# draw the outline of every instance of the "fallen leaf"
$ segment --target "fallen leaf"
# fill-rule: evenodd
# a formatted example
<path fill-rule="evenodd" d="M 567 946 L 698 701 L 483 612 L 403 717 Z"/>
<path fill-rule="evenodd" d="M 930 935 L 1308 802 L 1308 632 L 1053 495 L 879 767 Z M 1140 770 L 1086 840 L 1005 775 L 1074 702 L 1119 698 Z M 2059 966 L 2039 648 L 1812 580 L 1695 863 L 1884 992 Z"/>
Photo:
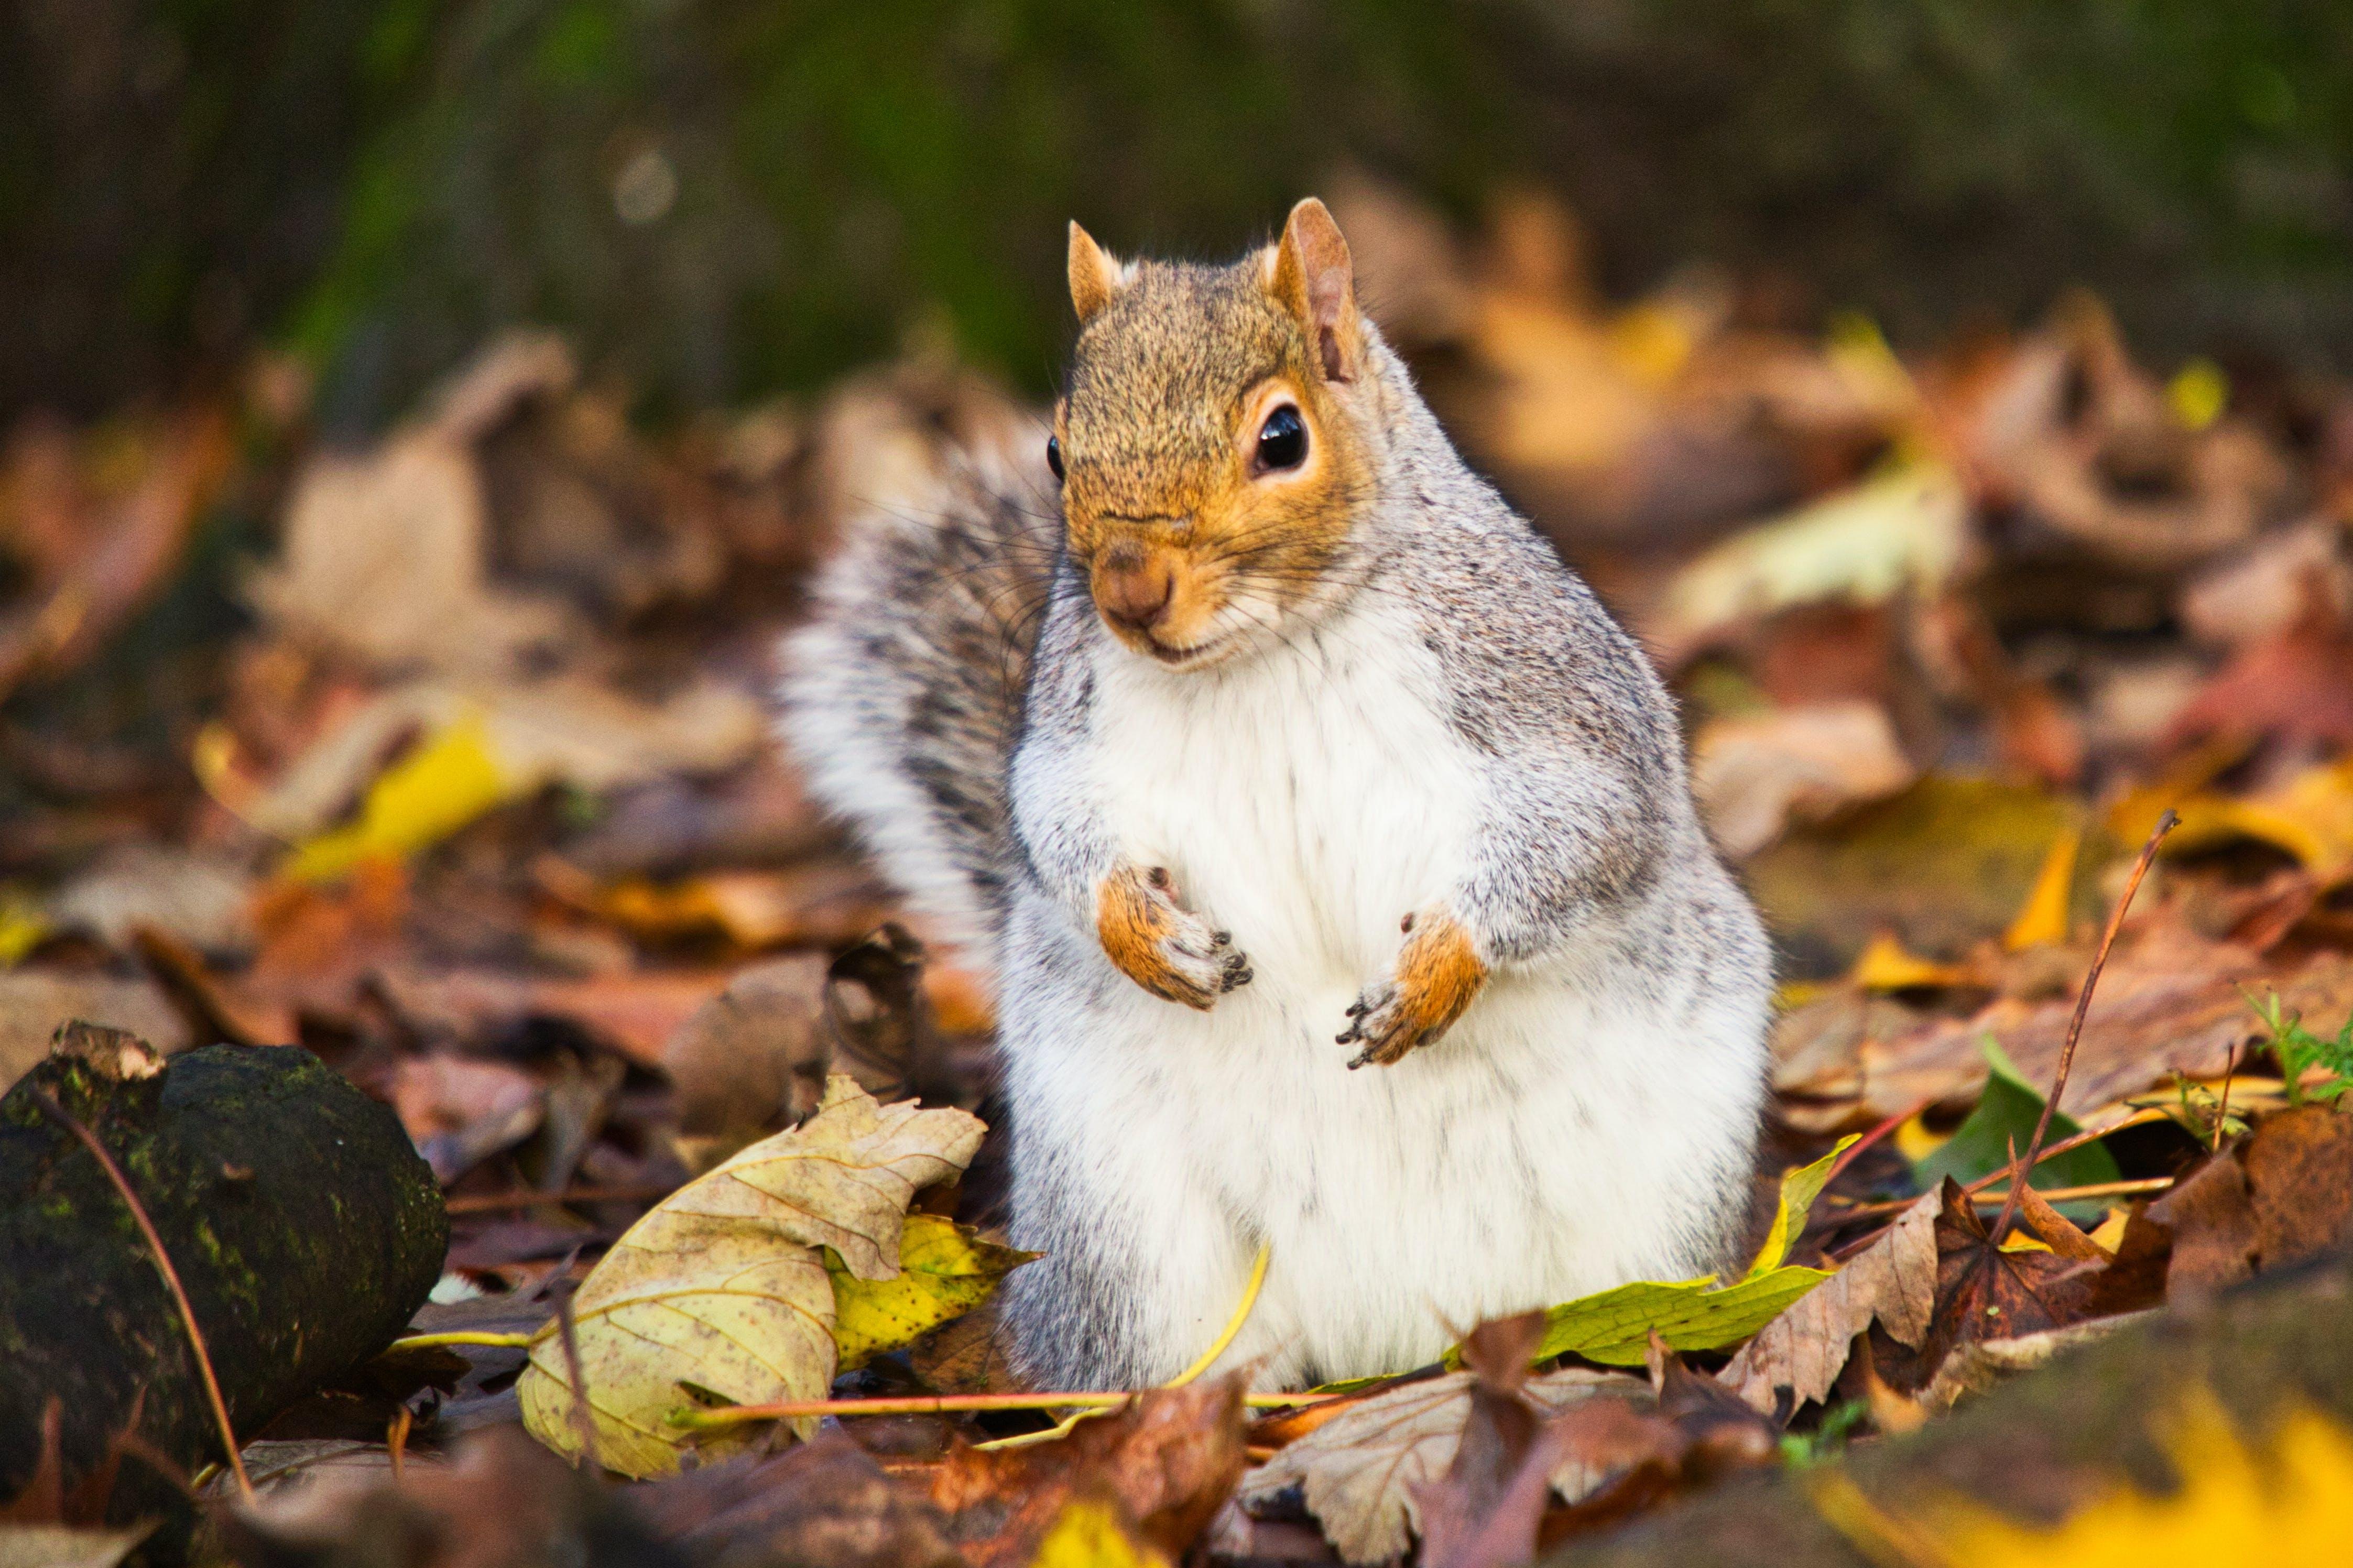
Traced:
<path fill-rule="evenodd" d="M 2004 1167 L 2030 1143 L 2044 1106 L 2043 1095 L 2022 1077 L 1996 1040 L 1989 1035 L 1979 1042 L 1988 1066 L 1988 1079 L 1978 1103 L 1953 1134 L 1915 1167 L 1914 1179 L 1923 1188 L 1933 1188 L 1948 1176 L 1968 1184 Z M 2102 1142 L 2095 1142 L 2039 1162 L 2029 1187 L 2059 1188 L 2109 1183 L 2122 1179 L 2117 1163 Z M 2054 1143 L 2081 1131 L 2081 1125 L 2063 1112 L 2053 1112 L 2047 1141 Z M 2097 1200 L 2078 1200 L 2064 1206 L 2073 1217 L 2094 1224 L 2105 1205 Z"/>
<path fill-rule="evenodd" d="M 1738 624 L 1793 605 L 1826 602 L 1877 604 L 1901 592 L 1933 599 L 1960 566 L 1968 513 L 1962 489 L 1951 471 L 1933 463 L 1915 461 L 1778 519 L 1760 524 L 1713 548 L 1678 573 L 1667 587 L 1658 615 L 1641 628 L 1670 664 Z"/>
<path fill-rule="evenodd" d="M 1475 1374 L 1466 1372 L 1441 1374 L 1365 1398 L 1281 1449 L 1245 1479 L 1240 1498 L 1255 1512 L 1270 1511 L 1293 1488 L 1342 1556 L 1352 1564 L 1381 1562 L 1402 1553 L 1419 1522 L 1418 1491 L 1443 1476 L 1454 1459 L 1470 1415 Z M 1649 1403 L 1649 1391 L 1640 1381 L 1621 1374 L 1571 1368 L 1530 1378 L 1522 1389 L 1526 1400 L 1546 1415 L 1556 1415 L 1589 1398 L 1617 1396 Z M 1572 1465 L 1573 1474 L 1555 1473 L 1555 1488 L 1573 1500 L 1602 1479 Z"/>
<path fill-rule="evenodd" d="M 1039 1542 L 1036 1553 L 1030 1560 L 1031 1568 L 1170 1568 L 1167 1557 L 1134 1537 L 1113 1507 L 1103 1502 L 1084 1500 L 1071 1502 Z"/>
<path fill-rule="evenodd" d="M 1973 1342 L 1957 1347 L 1941 1363 L 1931 1384 L 1920 1393 L 1919 1403 L 1932 1413 L 1947 1410 L 1963 1399 L 1986 1392 L 2019 1375 L 2040 1369 L 2062 1352 L 2105 1339 L 2117 1331 L 2148 1320 L 2155 1309 L 2122 1313 L 2010 1339 Z"/>
<path fill-rule="evenodd" d="M 1913 783 L 1917 772 L 1905 755 L 1884 709 L 1873 701 L 1819 702 L 1761 715 L 1720 719 L 1706 725 L 1693 742 L 1693 787 L 1704 816 L 1722 848 L 1736 858 L 1746 858 L 1779 837 L 1790 821 L 1822 821 L 1841 808 L 1894 795 Z"/>
<path fill-rule="evenodd" d="M 723 991 L 699 1006 L 662 1047 L 661 1065 L 675 1088 L 681 1132 L 693 1137 L 740 1137 L 744 1142 L 812 1113 L 821 1099 L 831 1058 L 820 1015 L 828 964 L 821 954 L 793 954 L 754 963 L 734 973 Z"/>
<path fill-rule="evenodd" d="M 1719 1379 L 1756 1411 L 1778 1415 L 1786 1390 L 1789 1410 L 1826 1398 L 1846 1363 L 1852 1341 L 1878 1323 L 1899 1343 L 1916 1350 L 1926 1341 L 1936 1293 L 1937 1257 L 1935 1226 L 1940 1200 L 1935 1193 L 1923 1195 L 1902 1213 L 1882 1237 L 1757 1333 L 1719 1373 Z"/>
<path fill-rule="evenodd" d="M 1604 1364 L 1634 1366 L 1645 1363 L 1653 1332 L 1675 1351 L 1728 1349 L 1759 1330 L 1831 1276 L 1820 1270 L 1786 1266 L 1784 1261 L 1838 1154 L 1849 1140 L 1811 1164 L 1784 1173 L 1774 1225 L 1757 1256 L 1740 1280 L 1718 1288 L 1714 1275 L 1680 1282 L 1635 1281 L 1546 1310 L 1546 1330 L 1532 1359 L 1539 1361 L 1570 1352 Z M 1460 1364 L 1460 1350 L 1448 1353 L 1449 1365 Z"/>
<path fill-rule="evenodd" d="M 2353 745 L 2353 625 L 2316 588 L 2307 590 L 2306 611 L 2284 630 L 2239 649 L 2175 718 L 2164 741 L 2168 749 L 2180 749 L 2214 735 L 2264 738 L 2337 751 Z"/>
<path fill-rule="evenodd" d="M 1933 773 L 1896 796 L 1856 808 L 1819 826 L 1799 826 L 1747 862 L 1743 873 L 1798 978 L 1825 978 L 1843 973 L 1874 935 L 1893 931 L 1910 951 L 1938 956 L 1962 953 L 2007 929 L 2038 879 L 2052 839 L 2078 826 L 2082 809 L 2071 799 L 2042 788 Z"/>
<path fill-rule="evenodd" d="M 2001 939 L 2005 949 L 2013 952 L 2040 945 L 2058 945 L 2066 942 L 2072 930 L 2073 886 L 2084 836 L 2080 827 L 2062 832 L 2054 840 L 2022 908 Z"/>
<path fill-rule="evenodd" d="M 2309 1106 L 2272 1114 L 2149 1206 L 2147 1217 L 2171 1232 L 2173 1251 L 2166 1286 L 2201 1294 L 2238 1282 L 2263 1269 L 2280 1268 L 2330 1252 L 2353 1238 L 2353 1117 L 2330 1108 Z"/>
<path fill-rule="evenodd" d="M 896 1480 L 850 1439 L 831 1432 L 781 1454 L 703 1466 L 660 1480 L 639 1492 L 640 1510 L 656 1531 L 698 1562 L 794 1564 L 797 1568 L 964 1568 L 965 1560 L 947 1535 L 947 1520 L 922 1491 Z"/>
<path fill-rule="evenodd" d="M 1073 1502 L 1107 1506 L 1128 1533 L 1157 1553 L 1180 1559 L 1207 1529 L 1243 1473 L 1242 1379 L 1238 1375 L 1145 1392 L 1117 1412 L 1080 1424 L 1060 1441 L 1008 1450 L 955 1449 L 930 1470 L 933 1500 L 949 1515 L 951 1533 L 973 1568 L 1012 1568 L 1032 1563 L 1042 1543 L 1064 1524 Z"/>
<path fill-rule="evenodd" d="M 1541 1311 L 1482 1323 L 1462 1342 L 1462 1358 L 1475 1376 L 1468 1393 L 1469 1408 L 1453 1458 L 1441 1479 L 1419 1490 L 1415 1499 L 1419 1514 L 1423 1568 L 1510 1568 L 1535 1557 L 1538 1522 L 1549 1500 L 1557 1439 L 1550 1441 L 1537 1409 L 1521 1395 L 1546 1322 Z"/>
<path fill-rule="evenodd" d="M 861 1367 L 875 1354 L 909 1344 L 980 1305 L 1011 1269 L 1043 1256 L 988 1242 L 976 1230 L 938 1215 L 919 1213 L 906 1215 L 901 1238 L 898 1274 L 880 1281 L 859 1279 L 828 1249 L 825 1262 L 834 1288 L 836 1316 L 833 1331 L 839 1357 L 836 1374 Z"/>
<path fill-rule="evenodd" d="M 379 776 L 367 789 L 357 822 L 313 838 L 301 846 L 284 867 L 285 874 L 300 881 L 322 881 L 343 875 L 363 858 L 403 859 L 438 842 L 514 794 L 514 779 L 492 753 L 480 715 L 469 714 L 424 742 Z"/>
<path fill-rule="evenodd" d="M 879 1282 L 898 1273 L 903 1216 L 915 1191 L 958 1174 L 979 1145 L 983 1124 L 960 1110 L 880 1105 L 847 1078 L 835 1078 L 817 1115 L 804 1126 L 757 1142 L 668 1197 L 629 1228 L 585 1280 L 572 1301 L 585 1388 L 602 1464 L 637 1478 L 676 1470 L 687 1440 L 668 1416 L 688 1400 L 682 1384 L 744 1405 L 824 1397 L 836 1368 L 834 1291 L 818 1248 L 831 1248 L 855 1279 Z M 531 1362 L 518 1385 L 527 1426 L 543 1444 L 570 1458 L 581 1450 L 562 1335 L 552 1322 L 533 1339 Z M 702 1446 L 722 1454 L 750 1442 L 749 1431 L 731 1431 Z M 794 1424 L 804 1438 L 817 1428 L 812 1418 Z"/>
<path fill-rule="evenodd" d="M 1954 1347 L 1975 1341 L 2013 1338 L 2072 1325 L 2093 1314 L 2094 1279 L 2101 1265 L 2066 1257 L 2052 1249 L 2023 1249 L 1998 1245 L 1974 1205 L 1949 1176 L 1944 1180 L 1935 1230 L 1938 1253 L 1936 1297 L 1921 1360 L 1922 1368 L 1929 1377 Z M 1903 1380 L 1890 1377 L 1898 1388 L 1905 1387 Z"/>

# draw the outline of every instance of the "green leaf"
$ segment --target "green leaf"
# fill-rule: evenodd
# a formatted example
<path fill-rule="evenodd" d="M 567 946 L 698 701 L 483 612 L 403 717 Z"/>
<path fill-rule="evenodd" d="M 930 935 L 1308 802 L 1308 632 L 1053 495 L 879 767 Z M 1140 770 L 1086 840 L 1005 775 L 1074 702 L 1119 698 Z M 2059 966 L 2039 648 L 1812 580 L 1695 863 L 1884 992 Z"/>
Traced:
<path fill-rule="evenodd" d="M 1965 1185 L 2009 1164 L 2012 1142 L 2021 1155 L 2026 1151 L 2044 1103 L 2042 1095 L 2024 1079 L 1990 1033 L 1980 1041 L 1990 1072 L 1979 1102 L 1947 1142 L 1915 1167 L 1915 1178 L 1925 1192 L 1949 1175 Z M 2103 1144 L 2094 1142 L 2040 1163 L 2030 1184 L 2040 1190 L 2119 1181 L 2119 1166 Z M 2107 1206 L 2098 1200 L 2082 1200 L 2057 1205 L 2069 1218 L 2083 1224 L 2096 1223 Z M 2047 1141 L 2054 1143 L 2081 1131 L 2080 1124 L 2062 1112 L 2053 1115 Z"/>
<path fill-rule="evenodd" d="M 989 1243 L 972 1229 L 936 1215 L 918 1213 L 906 1215 L 900 1243 L 900 1273 L 887 1279 L 863 1280 L 849 1273 L 835 1252 L 826 1248 L 825 1264 L 833 1286 L 836 1311 L 834 1336 L 838 1352 L 837 1373 L 857 1369 L 877 1355 L 902 1347 L 979 1305 L 1011 1269 L 1043 1255 Z"/>
<path fill-rule="evenodd" d="M 1537 1362 L 1570 1352 L 1604 1364 L 1640 1365 L 1647 1357 L 1649 1333 L 1653 1330 L 1676 1351 L 1722 1350 L 1746 1339 L 1831 1275 L 1825 1271 L 1783 1265 L 1839 1155 L 1856 1140 L 1850 1135 L 1817 1162 L 1784 1172 L 1774 1225 L 1745 1276 L 1735 1284 L 1718 1289 L 1715 1275 L 1680 1282 L 1635 1281 L 1547 1309 L 1546 1331 L 1534 1357 Z M 1445 1357 L 1449 1367 L 1461 1364 L 1459 1346 Z"/>
<path fill-rule="evenodd" d="M 1829 1271 L 1785 1266 L 1716 1289 L 1713 1275 L 1681 1282 L 1633 1282 L 1547 1310 L 1546 1332 L 1535 1354 L 1538 1360 L 1572 1352 L 1605 1365 L 1640 1365 L 1646 1360 L 1649 1332 L 1654 1329 L 1672 1350 L 1697 1351 L 1730 1348 L 1756 1332 L 1831 1275 Z"/>
<path fill-rule="evenodd" d="M 1828 1153 L 1806 1166 L 1786 1172 L 1782 1179 L 1775 1219 L 1763 1245 L 1744 1278 L 1744 1282 L 1758 1279 L 1785 1263 L 1789 1249 L 1804 1228 L 1812 1203 L 1819 1197 L 1839 1157 L 1860 1137 L 1852 1133 L 1839 1141 Z"/>

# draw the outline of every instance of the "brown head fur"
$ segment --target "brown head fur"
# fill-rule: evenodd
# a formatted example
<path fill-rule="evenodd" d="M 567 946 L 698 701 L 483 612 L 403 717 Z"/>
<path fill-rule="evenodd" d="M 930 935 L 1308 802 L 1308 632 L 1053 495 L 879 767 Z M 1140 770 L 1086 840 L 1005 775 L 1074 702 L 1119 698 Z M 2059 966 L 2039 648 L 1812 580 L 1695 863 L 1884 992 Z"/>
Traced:
<path fill-rule="evenodd" d="M 1365 365 L 1366 331 L 1356 307 L 1347 247 L 1323 205 L 1312 198 L 1294 207 L 1279 243 L 1228 267 L 1113 261 L 1074 223 L 1071 233 L 1070 283 L 1082 324 L 1067 395 L 1057 411 L 1068 543 L 1107 626 L 1129 646 L 1176 668 L 1209 664 L 1272 626 L 1324 582 L 1371 490 L 1371 463 L 1355 395 Z M 1307 456 L 1295 468 L 1270 470 L 1260 459 L 1259 433 L 1270 414 L 1289 403 L 1306 424 Z"/>

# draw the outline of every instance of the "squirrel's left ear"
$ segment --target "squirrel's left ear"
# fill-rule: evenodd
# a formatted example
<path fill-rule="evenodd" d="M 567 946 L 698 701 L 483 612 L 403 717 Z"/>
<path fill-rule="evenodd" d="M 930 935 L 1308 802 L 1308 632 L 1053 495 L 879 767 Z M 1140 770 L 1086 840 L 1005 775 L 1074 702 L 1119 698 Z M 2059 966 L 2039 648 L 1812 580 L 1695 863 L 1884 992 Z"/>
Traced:
<path fill-rule="evenodd" d="M 1291 212 L 1279 244 L 1268 254 L 1265 275 L 1266 289 L 1295 317 L 1314 343 L 1325 379 L 1338 383 L 1353 380 L 1362 363 L 1364 337 L 1353 290 L 1353 266 L 1348 246 L 1325 205 L 1314 197 L 1300 201 Z"/>

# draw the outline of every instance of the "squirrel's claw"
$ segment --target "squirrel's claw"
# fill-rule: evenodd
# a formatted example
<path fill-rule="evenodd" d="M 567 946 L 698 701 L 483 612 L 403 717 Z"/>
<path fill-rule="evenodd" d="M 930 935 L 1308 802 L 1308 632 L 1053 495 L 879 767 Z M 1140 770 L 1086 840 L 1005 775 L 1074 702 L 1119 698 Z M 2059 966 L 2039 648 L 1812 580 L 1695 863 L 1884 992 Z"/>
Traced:
<path fill-rule="evenodd" d="M 1389 1065 L 1444 1035 L 1485 984 L 1486 969 L 1462 924 L 1440 908 L 1428 912 L 1428 918 L 1407 917 L 1404 926 L 1407 937 L 1392 973 L 1366 986 L 1345 1014 L 1352 1023 L 1335 1043 L 1361 1043 L 1363 1047 L 1348 1065 L 1352 1070 L 1366 1065 Z"/>
<path fill-rule="evenodd" d="M 1104 883 L 1098 900 L 1098 934 L 1107 956 L 1119 970 L 1155 996 L 1202 1010 L 1210 1009 L 1219 998 L 1252 980 L 1247 955 L 1232 948 L 1229 931 L 1216 928 L 1178 902 L 1171 876 L 1163 868 L 1145 873 L 1116 873 Z"/>

